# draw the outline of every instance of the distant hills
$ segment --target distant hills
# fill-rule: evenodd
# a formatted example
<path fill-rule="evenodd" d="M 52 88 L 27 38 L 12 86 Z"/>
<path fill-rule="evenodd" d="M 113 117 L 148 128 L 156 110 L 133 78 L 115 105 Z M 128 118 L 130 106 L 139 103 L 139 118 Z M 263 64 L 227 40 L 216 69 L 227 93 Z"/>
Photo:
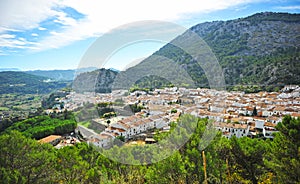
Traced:
<path fill-rule="evenodd" d="M 66 87 L 68 83 L 66 82 L 56 81 L 52 81 L 45 77 L 33 75 L 27 73 L 14 71 L 2 71 L 4 72 L 0 72 L 0 94 L 12 93 L 27 94 L 38 94 L 49 93 L 55 90 L 60 89 Z"/>
<path fill-rule="evenodd" d="M 95 67 L 89 67 L 87 68 L 81 68 L 74 70 L 76 69 L 62 70 L 41 70 L 25 71 L 26 73 L 34 75 L 46 77 L 57 81 L 72 81 L 75 77 L 77 75 L 81 73 L 93 71 L 98 69 Z"/>
<path fill-rule="evenodd" d="M 0 68 L 0 72 L 5 71 L 22 71 L 20 69 L 16 68 Z"/>
<path fill-rule="evenodd" d="M 40 76 L 52 79 L 58 81 L 70 81 L 74 79 L 75 75 L 75 70 L 36 70 L 32 71 L 26 71 L 24 72 L 33 75 Z"/>
<path fill-rule="evenodd" d="M 90 91 L 94 92 L 96 90 L 98 92 L 111 92 L 111 86 L 115 77 L 119 71 L 113 68 L 109 69 L 98 69 L 94 67 L 87 68 L 83 68 L 75 70 L 45 70 L 23 71 L 6 71 L 12 68 L 8 68 L 4 71 L 0 71 L 0 94 L 13 93 L 26 94 L 49 93 L 61 88 L 74 86 L 74 89 L 78 90 L 81 92 L 86 91 Z M 98 82 L 95 88 L 95 83 L 96 78 Z M 79 76 L 77 78 L 74 76 Z"/>

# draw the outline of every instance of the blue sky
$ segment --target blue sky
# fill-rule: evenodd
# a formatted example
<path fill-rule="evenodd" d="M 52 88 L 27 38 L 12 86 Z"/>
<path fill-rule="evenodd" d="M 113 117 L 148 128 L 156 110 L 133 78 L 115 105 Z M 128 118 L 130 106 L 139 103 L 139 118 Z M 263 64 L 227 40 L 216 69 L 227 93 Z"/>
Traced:
<path fill-rule="evenodd" d="M 207 1 L 197 0 L 176 1 L 172 0 L 153 0 L 149 1 L 135 0 L 112 0 L 107 2 L 92 0 L 45 0 L 41 1 L 33 0 L 0 0 L 0 68 L 18 68 L 22 70 L 31 70 L 40 69 L 44 70 L 57 69 L 76 69 L 78 66 L 82 57 L 92 43 L 100 36 L 119 26 L 136 21 L 151 20 L 169 21 L 188 28 L 196 24 L 208 21 L 234 19 L 251 15 L 255 13 L 268 11 L 279 12 L 300 13 L 300 0 L 291 1 L 287 0 L 271 1 L 273 0 L 228 0 L 224 1 L 216 0 Z M 103 67 L 109 68 L 124 69 L 131 62 L 150 55 L 166 43 L 162 42 L 145 41 L 119 49 L 108 61 Z"/>

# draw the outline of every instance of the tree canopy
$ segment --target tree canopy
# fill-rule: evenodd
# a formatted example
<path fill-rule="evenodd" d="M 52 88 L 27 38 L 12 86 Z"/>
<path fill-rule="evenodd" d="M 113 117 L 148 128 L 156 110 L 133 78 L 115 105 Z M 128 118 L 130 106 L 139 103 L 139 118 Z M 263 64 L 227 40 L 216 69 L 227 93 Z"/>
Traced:
<path fill-rule="evenodd" d="M 210 144 L 203 150 L 199 149 L 202 140 L 201 139 L 208 123 L 208 119 L 198 119 L 196 123 L 196 128 L 189 140 L 169 157 L 165 159 L 155 163 L 143 165 L 126 165 L 107 158 L 93 146 L 89 146 L 85 143 L 80 143 L 73 146 L 69 146 L 59 149 L 54 148 L 49 144 L 41 144 L 36 141 L 31 139 L 16 131 L 10 131 L 0 136 L 0 181 L 7 183 L 201 183 L 205 180 L 203 164 L 205 160 L 206 167 L 205 170 L 207 174 L 207 183 L 300 183 L 300 177 L 299 169 L 300 165 L 299 152 L 300 147 L 299 140 L 299 127 L 300 119 L 295 119 L 288 116 L 283 119 L 282 123 L 279 123 L 277 127 L 279 131 L 275 136 L 274 141 L 259 139 L 252 139 L 247 137 L 227 139 L 218 134 Z M 115 147 L 107 151 L 113 153 L 116 158 L 122 158 L 130 160 L 132 163 L 139 164 L 143 157 L 147 158 L 146 152 L 151 151 L 151 145 L 145 145 L 143 146 L 129 146 Z M 178 133 L 174 127 L 169 135 L 175 139 L 179 139 L 187 135 Z M 156 150 L 152 150 L 153 158 L 163 156 L 165 152 L 156 152 Z M 203 159 L 202 151 L 204 151 L 205 159 Z M 136 158 L 137 154 L 141 158 Z"/>

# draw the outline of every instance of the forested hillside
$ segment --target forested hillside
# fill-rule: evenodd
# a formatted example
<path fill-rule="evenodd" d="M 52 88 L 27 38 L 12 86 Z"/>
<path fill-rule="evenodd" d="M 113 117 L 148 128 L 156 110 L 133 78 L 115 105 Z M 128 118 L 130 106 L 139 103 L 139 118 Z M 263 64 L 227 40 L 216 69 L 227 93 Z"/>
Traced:
<path fill-rule="evenodd" d="M 3 71 L 5 72 L 0 72 L 0 94 L 14 93 L 25 94 L 42 94 L 49 93 L 55 90 L 60 89 L 67 86 L 67 82 L 57 82 L 49 80 L 49 78 L 38 76 L 33 75 L 22 72 L 8 71 Z"/>
<path fill-rule="evenodd" d="M 56 118 L 47 116 L 37 116 L 33 118 L 29 118 L 25 120 L 12 124 L 12 125 L 5 129 L 4 133 L 6 133 L 15 130 L 20 132 L 27 137 L 36 139 L 40 139 L 53 134 L 57 134 L 60 135 L 72 132 L 76 128 L 77 124 L 74 118 L 68 117 L 71 116 L 67 113 L 64 117 L 63 119 Z M 0 131 L 3 135 L 3 132 Z"/>
<path fill-rule="evenodd" d="M 194 26 L 189 29 L 201 37 L 208 45 L 217 59 L 223 71 L 228 91 L 234 89 L 249 92 L 255 92 L 261 90 L 273 91 L 287 84 L 300 84 L 300 38 L 299 34 L 300 26 L 300 14 L 276 13 L 267 13 L 260 13 L 244 18 L 227 21 L 218 21 L 202 23 Z M 136 85 L 130 87 L 139 88 L 153 88 L 170 86 L 171 83 L 176 86 L 191 87 L 209 87 L 208 81 L 204 72 L 195 59 L 190 56 L 181 49 L 171 43 L 184 42 L 189 39 L 179 40 L 184 36 L 189 37 L 190 32 L 186 32 L 169 43 L 137 65 L 121 72 L 118 76 L 122 84 L 116 83 L 116 84 L 125 88 L 129 87 L 126 83 L 133 83 L 127 80 L 135 80 Z M 102 68 L 98 75 L 96 72 L 90 72 L 80 75 L 81 80 L 75 80 L 79 86 L 83 86 L 82 90 L 87 91 L 106 92 L 110 91 L 111 85 L 115 78 L 115 73 L 106 71 Z M 135 76 L 143 76 L 143 72 L 151 74 L 140 79 Z M 182 71 L 186 71 L 189 76 L 184 76 Z M 170 65 L 170 61 L 176 62 L 176 65 Z M 181 70 L 173 69 L 177 67 Z M 204 49 L 202 48 L 193 48 L 196 49 Z M 187 45 L 190 43 L 183 43 Z"/>
<path fill-rule="evenodd" d="M 34 140 L 30 139 L 15 131 L 0 136 L 0 181 L 4 183 L 89 183 L 114 183 L 119 184 L 124 183 L 133 183 L 138 184 L 147 183 L 160 184 L 177 183 L 203 183 L 205 179 L 204 170 L 207 174 L 207 182 L 215 184 L 220 183 L 283 183 L 292 184 L 300 182 L 300 159 L 299 155 L 300 143 L 300 128 L 300 119 L 294 119 L 290 117 L 285 117 L 283 121 L 276 127 L 280 132 L 276 134 L 273 141 L 245 137 L 238 139 L 234 137 L 229 140 L 218 135 L 209 146 L 204 149 L 205 159 L 199 147 L 203 142 L 202 137 L 207 123 L 206 119 L 198 120 L 196 129 L 187 143 L 167 159 L 148 165 L 139 165 L 135 166 L 123 164 L 110 160 L 104 156 L 94 148 L 83 143 L 58 149 L 46 144 L 41 144 Z M 116 158 L 123 158 L 129 160 L 133 163 L 137 164 L 143 159 L 143 154 L 151 153 L 151 145 L 143 146 L 130 146 L 116 147 L 107 151 Z M 153 151 L 152 156 L 155 158 L 164 157 L 164 151 L 160 152 Z M 176 139 L 180 139 L 186 134 L 184 132 L 174 135 Z M 137 152 L 141 158 L 135 158 Z M 206 171 L 203 165 L 204 160 L 206 164 Z M 144 155 L 146 159 L 150 155 Z"/>
<path fill-rule="evenodd" d="M 112 89 L 113 82 L 118 72 L 109 69 L 105 69 L 104 68 L 89 72 L 85 72 L 80 74 L 74 79 L 73 84 L 73 89 L 78 92 L 91 92 L 106 93 L 111 92 L 111 87 Z"/>
<path fill-rule="evenodd" d="M 270 13 L 266 12 L 253 15 L 249 17 L 226 21 L 218 21 L 202 23 L 194 26 L 190 29 L 199 35 L 208 45 L 216 56 L 223 70 L 227 87 L 231 90 L 236 85 L 257 85 L 264 89 L 270 90 L 277 86 L 288 84 L 300 84 L 300 38 L 299 34 L 300 26 L 300 14 L 276 13 Z M 171 44 L 180 38 L 178 37 L 169 44 L 166 45 L 154 54 L 155 55 L 166 57 L 174 61 L 187 71 L 191 77 L 195 82 L 197 86 L 208 87 L 208 82 L 204 72 L 194 60 L 182 50 Z M 143 62 L 152 62 L 150 58 L 146 58 Z M 140 87 L 145 87 L 142 82 Z"/>

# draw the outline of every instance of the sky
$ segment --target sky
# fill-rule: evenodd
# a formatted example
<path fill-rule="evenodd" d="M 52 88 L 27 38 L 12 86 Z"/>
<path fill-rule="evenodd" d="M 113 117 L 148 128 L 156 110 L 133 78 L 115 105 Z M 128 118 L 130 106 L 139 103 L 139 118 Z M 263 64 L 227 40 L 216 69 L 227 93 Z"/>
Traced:
<path fill-rule="evenodd" d="M 183 27 L 188 28 L 199 23 L 210 21 L 223 20 L 229 20 L 248 16 L 256 13 L 269 11 L 278 12 L 300 13 L 300 0 L 219 0 L 187 0 L 183 1 L 175 0 L 110 0 L 108 1 L 94 0 L 0 0 L 0 68 L 17 68 L 21 70 L 30 70 L 75 69 L 79 67 L 82 58 L 94 42 L 100 37 L 123 25 L 138 21 L 152 20 L 172 22 Z M 144 40 L 144 41 L 131 44 L 119 48 L 108 58 L 107 62 L 99 67 L 112 68 L 122 70 L 136 62 L 150 55 L 163 46 L 168 41 L 150 40 Z M 109 42 L 114 42 L 113 38 Z"/>

